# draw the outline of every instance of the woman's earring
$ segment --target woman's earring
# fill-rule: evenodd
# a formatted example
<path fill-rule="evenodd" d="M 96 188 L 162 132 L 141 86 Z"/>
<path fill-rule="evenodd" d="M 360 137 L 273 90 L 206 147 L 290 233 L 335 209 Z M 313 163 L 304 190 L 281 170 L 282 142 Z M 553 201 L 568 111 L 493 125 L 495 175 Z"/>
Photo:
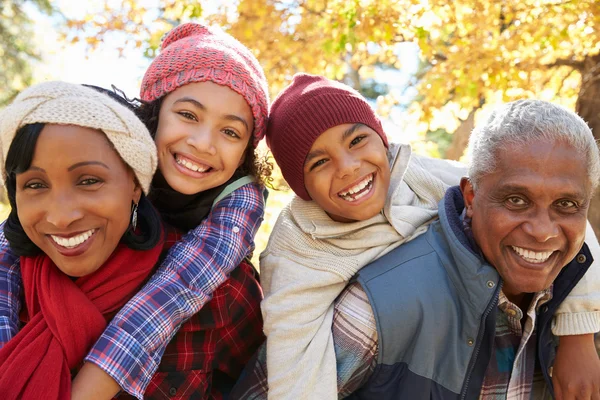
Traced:
<path fill-rule="evenodd" d="M 134 203 L 133 202 L 132 209 L 132 213 L 131 222 L 133 230 L 135 231 L 137 224 L 137 220 L 138 214 L 137 216 L 138 208 L 138 204 Z"/>

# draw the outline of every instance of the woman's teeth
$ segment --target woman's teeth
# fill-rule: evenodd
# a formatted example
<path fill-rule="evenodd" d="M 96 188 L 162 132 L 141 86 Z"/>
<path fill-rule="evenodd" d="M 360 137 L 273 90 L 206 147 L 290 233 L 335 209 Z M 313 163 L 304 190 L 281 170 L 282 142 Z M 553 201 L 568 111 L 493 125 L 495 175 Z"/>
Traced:
<path fill-rule="evenodd" d="M 86 241 L 92 236 L 96 229 L 92 229 L 81 234 L 68 238 L 63 237 L 54 235 L 50 235 L 54 242 L 63 247 L 68 248 L 72 248 L 76 247 L 80 245 Z"/>
<path fill-rule="evenodd" d="M 536 252 L 515 246 L 511 246 L 514 251 L 522 258 L 526 261 L 532 263 L 543 263 L 547 261 L 554 252 L 553 251 L 547 252 Z"/>
<path fill-rule="evenodd" d="M 188 160 L 180 158 L 176 154 L 175 158 L 176 162 L 180 165 L 185 167 L 186 168 L 195 172 L 205 172 L 209 170 L 211 168 L 208 166 L 202 166 L 193 163 Z"/>
<path fill-rule="evenodd" d="M 342 198 L 347 201 L 351 202 L 356 201 L 368 194 L 372 187 L 374 175 L 370 174 L 364 179 L 360 182 L 349 189 L 347 191 L 338 193 L 338 196 Z"/>

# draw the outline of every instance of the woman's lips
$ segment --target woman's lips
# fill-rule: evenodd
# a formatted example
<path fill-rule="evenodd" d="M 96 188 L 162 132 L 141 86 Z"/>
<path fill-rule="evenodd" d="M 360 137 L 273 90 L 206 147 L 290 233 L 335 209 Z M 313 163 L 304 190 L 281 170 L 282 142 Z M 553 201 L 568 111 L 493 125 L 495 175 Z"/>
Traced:
<path fill-rule="evenodd" d="M 79 256 L 89 249 L 96 237 L 98 229 L 92 229 L 76 235 L 49 235 L 48 239 L 61 255 L 69 257 Z M 70 246 L 69 240 L 71 244 L 75 240 L 74 246 Z M 84 237 L 85 239 L 81 241 Z"/>

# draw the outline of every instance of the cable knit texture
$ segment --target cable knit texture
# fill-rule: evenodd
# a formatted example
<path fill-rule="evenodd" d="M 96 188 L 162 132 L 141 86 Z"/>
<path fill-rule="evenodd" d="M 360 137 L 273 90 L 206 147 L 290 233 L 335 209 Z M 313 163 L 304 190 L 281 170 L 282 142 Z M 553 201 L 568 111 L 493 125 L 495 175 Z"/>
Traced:
<path fill-rule="evenodd" d="M 0 112 L 0 144 L 2 148 L 2 158 L 0 162 L 3 178 L 6 178 L 5 162 L 9 149 L 17 131 L 25 125 L 36 123 L 74 125 L 103 131 L 121 157 L 133 170 L 144 192 L 148 194 L 151 181 L 157 167 L 157 152 L 156 147 L 146 127 L 131 110 L 106 95 L 88 87 L 64 82 L 46 82 L 30 87 L 19 94 L 11 104 Z"/>
<path fill-rule="evenodd" d="M 265 134 L 267 122 L 269 101 L 267 80 L 258 61 L 249 49 L 231 36 L 217 29 L 210 28 L 196 23 L 186 23 L 175 28 L 168 33 L 162 42 L 160 54 L 155 58 L 143 77 L 140 96 L 143 101 L 152 101 L 160 98 L 182 86 L 191 83 L 208 81 L 228 87 L 242 96 L 251 108 L 254 120 L 253 143 L 255 147 Z"/>
<path fill-rule="evenodd" d="M 333 302 L 358 270 L 405 242 L 425 232 L 430 222 L 437 217 L 437 206 L 449 185 L 455 185 L 467 171 L 461 164 L 410 155 L 410 146 L 404 145 L 389 149 L 397 154 L 392 163 L 392 179 L 384 211 L 368 220 L 349 223 L 334 222 L 314 201 L 305 201 L 297 197 L 282 211 L 272 232 L 266 250 L 260 255 L 261 283 L 265 292 L 262 308 L 267 338 L 267 363 L 269 390 L 269 399 L 337 399 L 335 355 L 331 328 L 333 320 Z"/>
<path fill-rule="evenodd" d="M 557 336 L 578 335 L 600 332 L 600 246 L 590 223 L 587 223 L 585 241 L 594 259 L 594 261 L 586 273 L 576 286 L 562 303 L 555 315 L 552 325 L 552 333 Z"/>
<path fill-rule="evenodd" d="M 316 139 L 323 133 L 333 127 L 344 124 L 353 123 L 362 123 L 377 132 L 387 148 L 388 141 L 379 119 L 371 107 L 357 91 L 342 83 L 330 80 L 324 77 L 306 74 L 295 74 L 292 83 L 281 92 L 274 101 L 272 105 L 266 140 L 285 179 L 295 193 L 304 200 L 312 200 L 305 188 L 303 167 L 307 155 Z"/>

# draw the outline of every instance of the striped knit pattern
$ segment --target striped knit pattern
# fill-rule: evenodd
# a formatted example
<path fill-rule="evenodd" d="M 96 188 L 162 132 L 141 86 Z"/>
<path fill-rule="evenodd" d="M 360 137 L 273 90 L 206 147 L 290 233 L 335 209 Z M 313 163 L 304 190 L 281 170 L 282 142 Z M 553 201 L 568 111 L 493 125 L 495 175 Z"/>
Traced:
<path fill-rule="evenodd" d="M 318 137 L 327 130 L 338 125 L 353 123 L 361 123 L 369 127 L 378 133 L 387 147 L 388 142 L 379 119 L 364 98 L 356 91 L 350 87 L 339 82 L 329 80 L 325 77 L 306 74 L 296 74 L 291 84 L 280 93 L 274 101 L 271 108 L 271 115 L 267 132 L 267 143 L 285 179 L 295 193 L 304 200 L 311 199 L 305 188 L 303 167 L 307 154 Z"/>
<path fill-rule="evenodd" d="M 258 61 L 248 48 L 226 33 L 195 23 L 185 23 L 171 30 L 163 40 L 160 55 L 156 57 L 144 75 L 141 88 L 141 100 L 152 101 L 160 98 L 182 86 L 191 83 L 208 81 L 228 87 L 242 96 L 251 108 L 254 120 L 253 143 L 255 147 L 266 133 L 269 101 L 267 80 Z"/>

